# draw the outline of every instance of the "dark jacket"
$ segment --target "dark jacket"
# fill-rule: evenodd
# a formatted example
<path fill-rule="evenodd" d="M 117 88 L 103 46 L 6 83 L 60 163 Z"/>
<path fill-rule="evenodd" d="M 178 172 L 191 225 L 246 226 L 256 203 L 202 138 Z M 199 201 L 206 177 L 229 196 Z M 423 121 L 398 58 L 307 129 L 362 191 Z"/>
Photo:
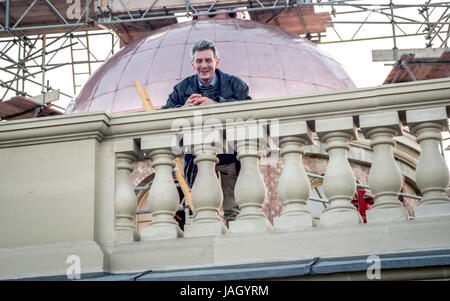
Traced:
<path fill-rule="evenodd" d="M 249 100 L 252 98 L 248 95 L 249 89 L 246 83 L 238 77 L 222 72 L 218 69 L 216 69 L 216 74 L 218 78 L 216 85 L 220 85 L 219 94 L 214 100 L 220 103 L 245 100 Z M 190 96 L 196 93 L 200 94 L 200 89 L 198 83 L 197 75 L 193 75 L 185 79 L 173 87 L 173 91 L 170 95 L 166 103 L 161 109 L 182 107 Z M 186 154 L 184 160 L 184 172 L 187 183 L 191 188 L 197 172 L 197 167 L 194 163 L 195 155 Z M 219 164 L 236 163 L 238 173 L 240 165 L 235 154 L 218 154 Z"/>
<path fill-rule="evenodd" d="M 218 76 L 218 85 L 220 85 L 220 96 L 214 100 L 220 103 L 252 99 L 248 94 L 249 89 L 246 83 L 239 78 L 235 76 L 222 72 L 218 69 L 216 69 L 216 73 Z M 191 95 L 196 93 L 200 94 L 200 90 L 198 83 L 197 75 L 193 75 L 185 79 L 176 85 L 175 86 L 166 103 L 161 109 L 174 108 L 183 106 Z"/>

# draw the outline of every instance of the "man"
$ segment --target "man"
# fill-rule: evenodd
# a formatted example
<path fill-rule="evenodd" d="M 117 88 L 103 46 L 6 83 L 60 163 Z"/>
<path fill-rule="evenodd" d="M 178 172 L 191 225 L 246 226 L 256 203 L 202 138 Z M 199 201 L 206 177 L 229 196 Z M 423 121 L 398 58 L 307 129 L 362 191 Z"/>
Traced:
<path fill-rule="evenodd" d="M 185 79 L 176 85 L 162 109 L 171 108 L 196 106 L 252 99 L 248 94 L 249 89 L 245 82 L 235 76 L 221 72 L 218 68 L 220 61 L 217 50 L 214 43 L 208 40 L 200 40 L 195 43 L 191 50 L 191 63 L 196 74 Z M 224 217 L 227 224 L 231 221 L 235 219 L 239 212 L 239 208 L 234 197 L 234 188 L 240 168 L 240 164 L 236 157 L 236 154 L 218 154 L 219 161 L 216 167 L 216 171 L 220 174 L 220 178 L 224 197 L 223 203 Z M 194 161 L 195 156 L 187 154 L 184 161 L 184 168 L 185 176 L 188 186 L 192 187 L 197 171 L 197 167 Z"/>

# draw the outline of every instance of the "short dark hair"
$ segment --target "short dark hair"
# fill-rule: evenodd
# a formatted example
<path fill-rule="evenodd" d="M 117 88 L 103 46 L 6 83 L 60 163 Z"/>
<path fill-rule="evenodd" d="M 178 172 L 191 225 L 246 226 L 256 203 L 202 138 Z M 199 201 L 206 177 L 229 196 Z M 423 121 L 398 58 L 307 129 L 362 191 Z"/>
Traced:
<path fill-rule="evenodd" d="M 192 46 L 191 51 L 191 61 L 193 61 L 195 56 L 195 54 L 198 50 L 199 51 L 210 49 L 213 51 L 214 57 L 217 60 L 219 57 L 218 52 L 215 45 L 212 41 L 208 40 L 204 39 L 206 40 L 200 40 L 198 41 Z"/>

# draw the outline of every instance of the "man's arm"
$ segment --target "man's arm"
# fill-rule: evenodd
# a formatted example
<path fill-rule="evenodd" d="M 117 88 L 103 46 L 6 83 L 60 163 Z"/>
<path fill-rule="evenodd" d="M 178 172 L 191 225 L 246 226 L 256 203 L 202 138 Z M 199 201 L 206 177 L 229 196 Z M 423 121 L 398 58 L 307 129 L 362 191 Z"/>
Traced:
<path fill-rule="evenodd" d="M 231 87 L 233 91 L 233 95 L 230 97 L 224 98 L 226 97 L 219 96 L 217 100 L 221 103 L 231 102 L 234 101 L 251 100 L 251 98 L 249 95 L 249 88 L 247 84 L 244 81 L 237 77 L 233 77 L 233 80 L 230 80 Z"/>
<path fill-rule="evenodd" d="M 172 93 L 170 94 L 166 103 L 161 109 L 176 108 L 185 105 L 180 103 L 180 99 L 178 91 L 176 87 L 175 87 Z"/>

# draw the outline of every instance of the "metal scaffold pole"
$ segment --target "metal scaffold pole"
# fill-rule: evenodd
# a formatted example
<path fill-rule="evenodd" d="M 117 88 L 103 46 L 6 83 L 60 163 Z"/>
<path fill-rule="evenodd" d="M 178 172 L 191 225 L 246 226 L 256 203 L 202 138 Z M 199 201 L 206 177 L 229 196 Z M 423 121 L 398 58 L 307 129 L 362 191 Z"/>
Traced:
<path fill-rule="evenodd" d="M 45 76 L 46 68 L 45 64 L 46 52 L 46 34 L 43 34 L 42 42 L 43 44 L 42 48 L 43 52 L 42 57 L 42 68 L 41 66 L 42 74 L 42 106 L 45 106 L 45 92 L 46 94 L 45 87 Z"/>
<path fill-rule="evenodd" d="M 392 29 L 393 46 L 393 50 L 394 60 L 396 63 L 398 60 L 398 51 L 396 38 L 395 23 L 394 17 L 393 6 L 392 0 L 390 2 L 391 19 Z"/>
<path fill-rule="evenodd" d="M 163 24 L 176 23 L 180 17 L 190 19 L 225 13 L 246 13 L 252 16 L 268 12 L 262 21 L 280 26 L 278 18 L 291 9 L 296 12 L 305 31 L 300 36 L 310 35 L 316 43 L 329 44 L 392 38 L 394 59 L 399 60 L 398 43 L 399 38 L 426 36 L 426 48 L 436 44 L 446 48 L 450 35 L 450 1 L 427 1 L 423 3 L 396 0 L 380 3 L 374 0 L 362 1 L 343 0 L 311 1 L 252 0 L 246 1 L 219 0 L 183 1 L 177 5 L 165 6 L 158 0 L 140 2 L 140 10 L 131 5 L 139 2 L 117 0 L 113 1 L 89 0 L 66 3 L 50 0 L 40 1 L 36 0 L 30 1 L 24 6 L 25 1 L 0 0 L 0 12 L 4 13 L 4 19 L 0 21 L 0 70 L 5 75 L 0 82 L 2 101 L 12 92 L 26 96 L 26 89 L 38 85 L 44 92 L 49 90 L 49 71 L 68 65 L 72 66 L 73 86 L 73 93 L 60 93 L 69 98 L 73 98 L 80 84 L 75 80 L 76 72 L 75 66 L 84 66 L 89 70 L 85 73 L 90 75 L 95 70 L 90 64 L 103 62 L 115 53 L 115 49 L 119 40 L 123 46 L 134 39 L 129 31 L 135 30 L 148 31 L 154 30 L 157 23 L 167 22 Z M 301 8 L 310 6 L 328 12 L 333 19 L 325 22 L 330 26 L 330 34 L 324 33 L 312 35 Z M 101 59 L 94 51 L 88 37 L 99 37 L 103 35 L 111 35 L 111 49 L 105 59 Z M 62 63 L 53 63 L 53 59 L 63 53 L 66 53 L 75 46 L 87 49 L 87 58 L 79 60 L 73 57 Z M 367 34 L 366 26 L 391 26 L 390 34 L 380 35 L 378 29 Z M 40 23 L 33 22 L 39 14 L 39 9 L 45 9 L 53 17 L 53 21 L 44 20 Z M 418 16 L 402 14 L 408 9 L 422 12 Z M 32 42 L 43 38 L 45 33 L 45 47 Z M 354 26 L 354 30 L 339 29 L 341 25 Z M 360 15 L 360 19 L 346 20 L 346 16 Z M 410 32 L 408 27 L 414 27 L 418 31 Z M 42 77 L 42 81 L 36 80 L 37 73 Z M 39 72 L 30 72 L 34 68 L 40 68 Z M 73 36 L 73 43 L 65 44 Z M 375 19 L 382 15 L 385 19 Z M 337 39 L 329 38 L 335 34 Z M 82 46 L 81 40 L 87 41 Z M 22 4 L 21 10 L 16 9 Z M 35 62 L 40 59 L 40 63 Z"/>

